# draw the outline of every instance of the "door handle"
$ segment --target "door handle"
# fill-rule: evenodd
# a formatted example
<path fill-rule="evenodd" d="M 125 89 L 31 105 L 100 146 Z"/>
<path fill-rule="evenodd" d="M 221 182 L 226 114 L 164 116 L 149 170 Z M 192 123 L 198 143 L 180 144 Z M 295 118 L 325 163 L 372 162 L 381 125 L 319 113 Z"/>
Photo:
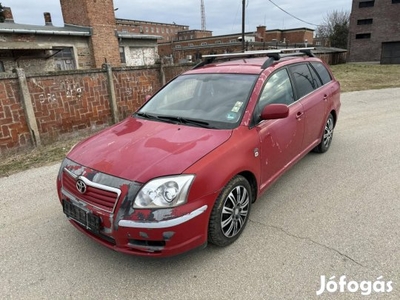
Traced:
<path fill-rule="evenodd" d="M 304 112 L 299 111 L 298 113 L 297 111 L 296 118 L 296 119 L 300 119 L 304 114 Z"/>

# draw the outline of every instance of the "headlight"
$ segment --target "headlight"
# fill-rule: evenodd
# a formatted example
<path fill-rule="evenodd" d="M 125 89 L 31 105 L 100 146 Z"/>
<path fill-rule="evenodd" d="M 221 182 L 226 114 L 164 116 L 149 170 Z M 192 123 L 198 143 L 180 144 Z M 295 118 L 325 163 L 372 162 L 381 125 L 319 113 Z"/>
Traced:
<path fill-rule="evenodd" d="M 189 189 L 194 178 L 194 175 L 181 175 L 175 176 L 164 177 L 152 180 L 145 185 L 138 194 L 135 199 L 134 204 L 134 208 L 151 208 L 170 207 L 174 207 L 186 203 Z"/>

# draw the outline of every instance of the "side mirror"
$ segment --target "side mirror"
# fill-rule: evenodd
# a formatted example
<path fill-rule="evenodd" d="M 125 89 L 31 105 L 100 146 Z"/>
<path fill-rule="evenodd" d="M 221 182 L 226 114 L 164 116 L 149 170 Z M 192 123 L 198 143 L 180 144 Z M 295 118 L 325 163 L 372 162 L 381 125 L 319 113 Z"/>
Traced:
<path fill-rule="evenodd" d="M 286 118 L 289 114 L 289 108 L 287 105 L 283 104 L 268 104 L 270 105 L 266 105 L 262 111 L 261 116 L 261 120 L 281 119 Z"/>

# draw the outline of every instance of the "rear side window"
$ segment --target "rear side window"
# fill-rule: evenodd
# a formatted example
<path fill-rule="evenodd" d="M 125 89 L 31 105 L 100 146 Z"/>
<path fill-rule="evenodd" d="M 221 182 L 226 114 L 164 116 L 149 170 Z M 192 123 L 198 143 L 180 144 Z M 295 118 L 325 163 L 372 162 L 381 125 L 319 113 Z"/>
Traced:
<path fill-rule="evenodd" d="M 308 67 L 306 64 L 299 64 L 289 67 L 289 68 L 294 80 L 294 84 L 296 88 L 297 92 L 298 99 L 299 99 L 306 95 L 310 93 L 317 88 L 318 88 L 318 80 L 317 80 L 312 76 Z"/>
<path fill-rule="evenodd" d="M 332 80 L 332 78 L 330 74 L 326 68 L 322 63 L 316 62 L 312 62 L 311 64 L 318 74 L 321 79 L 324 85 L 325 84 L 326 84 Z"/>
<path fill-rule="evenodd" d="M 315 70 L 309 65 L 308 66 L 308 67 L 312 75 L 314 84 L 314 89 L 321 87 L 323 84 L 321 82 L 320 78 L 317 74 Z"/>

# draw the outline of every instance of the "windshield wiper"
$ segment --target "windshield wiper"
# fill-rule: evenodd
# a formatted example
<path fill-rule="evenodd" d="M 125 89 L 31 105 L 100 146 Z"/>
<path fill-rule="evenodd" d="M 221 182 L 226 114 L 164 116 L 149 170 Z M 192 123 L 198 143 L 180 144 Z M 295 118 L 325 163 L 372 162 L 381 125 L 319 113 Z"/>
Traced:
<path fill-rule="evenodd" d="M 139 112 L 137 113 L 136 114 L 136 115 L 146 119 L 154 119 L 158 120 L 158 116 L 150 114 L 143 112 Z"/>
<path fill-rule="evenodd" d="M 210 123 L 203 121 L 194 119 L 186 118 L 180 118 L 182 123 L 190 124 L 193 125 L 205 128 L 215 128 L 212 126 L 210 126 Z"/>
<path fill-rule="evenodd" d="M 170 123 L 179 124 L 187 124 L 196 126 L 204 128 L 216 128 L 211 126 L 209 126 L 211 125 L 207 122 L 199 120 L 187 118 L 171 116 L 156 115 L 150 114 L 143 112 L 137 112 L 136 115 L 143 118 L 148 119 L 162 121 Z"/>
<path fill-rule="evenodd" d="M 155 115 L 143 112 L 136 113 L 137 116 L 147 119 L 160 121 L 172 123 L 175 123 L 175 121 L 173 120 L 166 119 L 162 116 Z"/>
<path fill-rule="evenodd" d="M 158 116 L 159 119 L 173 121 L 180 124 L 187 124 L 196 126 L 204 128 L 214 128 L 207 122 L 199 120 L 181 117 L 169 116 Z"/>

